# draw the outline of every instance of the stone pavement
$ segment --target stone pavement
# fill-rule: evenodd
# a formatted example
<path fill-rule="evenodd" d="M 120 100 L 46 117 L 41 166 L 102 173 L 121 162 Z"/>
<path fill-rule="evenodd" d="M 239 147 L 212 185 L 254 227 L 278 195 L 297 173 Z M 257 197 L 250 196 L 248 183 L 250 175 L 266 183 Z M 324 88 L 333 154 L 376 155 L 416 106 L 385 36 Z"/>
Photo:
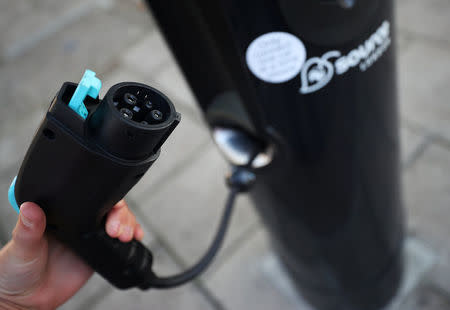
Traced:
<path fill-rule="evenodd" d="M 65 80 L 77 81 L 86 67 L 96 71 L 104 83 L 104 90 L 115 83 L 126 80 L 140 81 L 158 87 L 169 96 L 183 115 L 183 121 L 165 145 L 161 158 L 142 181 L 127 197 L 147 232 L 146 242 L 156 253 L 156 269 L 170 274 L 193 263 L 208 244 L 220 215 L 220 205 L 226 194 L 222 179 L 227 166 L 214 147 L 196 106 L 194 97 L 188 88 L 154 23 L 139 0 L 88 0 L 80 1 L 58 0 L 16 0 L 0 2 L 0 107 L 6 112 L 0 113 L 0 198 L 0 244 L 5 244 L 17 217 L 7 203 L 7 188 L 16 172 L 33 132 L 43 115 L 51 98 Z M 450 2 L 446 0 L 397 0 L 399 40 L 400 99 L 403 176 L 409 235 L 422 246 L 414 248 L 418 257 L 433 257 L 432 263 L 418 265 L 413 261 L 412 266 L 427 266 L 398 303 L 398 309 L 450 309 L 450 83 L 450 39 L 447 34 L 450 27 Z M 240 197 L 224 247 L 210 270 L 198 281 L 174 290 L 143 293 L 137 290 L 119 292 L 96 275 L 62 310 L 98 309 L 310 309 L 294 292 L 269 246 L 266 234 L 246 197 Z"/>

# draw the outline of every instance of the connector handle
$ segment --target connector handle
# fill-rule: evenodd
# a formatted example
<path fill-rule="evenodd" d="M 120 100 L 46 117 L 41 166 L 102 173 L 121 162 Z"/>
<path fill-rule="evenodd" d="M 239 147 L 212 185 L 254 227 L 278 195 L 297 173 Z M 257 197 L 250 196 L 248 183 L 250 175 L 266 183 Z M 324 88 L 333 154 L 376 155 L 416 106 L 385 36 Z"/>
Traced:
<path fill-rule="evenodd" d="M 152 269 L 153 257 L 152 253 L 141 242 L 134 240 L 124 243 L 117 239 L 109 236 L 104 229 L 100 229 L 90 233 L 83 234 L 81 238 L 65 241 L 82 259 L 102 276 L 119 289 L 126 289 L 135 287 L 139 287 L 148 282 L 152 282 L 151 278 L 153 277 Z"/>

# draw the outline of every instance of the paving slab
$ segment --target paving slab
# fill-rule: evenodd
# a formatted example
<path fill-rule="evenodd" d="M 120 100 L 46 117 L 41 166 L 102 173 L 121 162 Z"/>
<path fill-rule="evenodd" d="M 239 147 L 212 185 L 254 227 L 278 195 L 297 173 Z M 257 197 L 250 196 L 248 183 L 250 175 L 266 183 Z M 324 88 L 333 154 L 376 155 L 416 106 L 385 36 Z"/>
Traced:
<path fill-rule="evenodd" d="M 431 287 L 424 286 L 419 288 L 413 292 L 411 294 L 401 306 L 398 310 L 450 310 L 450 299 L 446 296 L 442 294 L 437 290 Z"/>
<path fill-rule="evenodd" d="M 184 104 L 188 104 L 193 108 L 196 100 L 172 54 L 160 31 L 155 30 L 144 37 L 134 46 L 127 51 L 121 58 L 121 63 L 136 71 L 141 73 L 144 77 L 149 78 L 154 86 L 171 97 L 176 97 L 172 100 L 178 101 Z"/>
<path fill-rule="evenodd" d="M 450 199 L 450 180 L 449 176 L 450 166 L 450 151 L 443 147 L 433 144 L 427 148 L 423 154 L 416 162 L 413 166 L 408 169 L 404 175 L 404 185 L 405 203 L 409 217 L 411 231 L 427 242 L 441 256 L 445 256 L 450 257 L 450 241 L 448 237 L 450 234 L 450 227 L 449 223 L 450 213 L 449 203 Z"/>
<path fill-rule="evenodd" d="M 447 84 L 450 79 L 450 49 L 443 48 L 435 44 L 416 39 L 405 52 L 399 55 L 400 99 L 400 109 L 402 117 L 421 125 L 423 127 L 444 136 L 450 140 L 450 106 L 447 101 L 450 96 L 450 89 Z"/>
<path fill-rule="evenodd" d="M 450 6 L 447 0 L 429 0 L 425 1 L 421 0 L 397 0 L 397 22 L 401 31 L 405 30 L 414 34 L 427 37 L 436 40 L 450 42 L 448 35 L 448 30 L 450 27 Z"/>
<path fill-rule="evenodd" d="M 410 45 L 410 44 L 413 40 L 412 35 L 403 31 L 397 31 L 397 40 L 396 44 L 397 50 L 397 55 L 398 55 L 406 51 Z"/>
<path fill-rule="evenodd" d="M 156 191 L 150 189 L 146 195 L 141 198 L 145 206 L 142 210 L 153 229 L 155 229 L 182 261 L 185 266 L 190 265 L 198 260 L 210 244 L 215 233 L 221 216 L 228 190 L 225 184 L 224 175 L 227 170 L 227 165 L 215 149 L 209 146 L 194 160 L 187 165 L 184 170 L 172 176 L 165 186 Z M 209 271 L 213 272 L 214 268 L 220 264 L 220 260 L 226 257 L 228 250 L 233 249 L 234 242 L 239 242 L 251 229 L 258 221 L 249 198 L 244 195 L 238 198 L 228 233 L 223 248 L 219 254 L 218 258 Z"/>
<path fill-rule="evenodd" d="M 152 16 L 148 10 L 144 0 L 96 0 L 99 1 L 114 1 L 111 9 L 110 14 L 112 18 L 116 18 L 121 20 L 129 25 L 137 25 L 138 27 L 142 27 L 145 31 L 139 36 L 132 41 L 135 42 L 140 42 L 140 39 L 150 32 L 155 28 L 155 24 L 154 20 Z M 132 44 L 133 43 L 128 43 L 124 48 L 123 52 L 125 53 Z M 108 7 L 107 4 L 103 4 L 104 7 Z"/>
<path fill-rule="evenodd" d="M 128 49 L 121 57 L 120 61 L 125 65 L 140 73 L 146 77 L 153 77 L 161 71 L 166 64 L 174 60 L 171 53 L 160 32 L 155 29 L 137 41 L 137 44 Z"/>
<path fill-rule="evenodd" d="M 115 16 L 115 18 L 127 20 L 132 24 L 140 23 L 144 20 L 148 22 L 151 18 L 141 0 L 85 0 L 81 1 L 57 0 L 45 0 L 37 2 L 20 0 L 0 4 L 0 28 L 5 30 L 0 35 L 0 60 L 9 62 L 22 56 L 37 46 L 40 42 L 49 38 L 57 33 L 63 32 L 82 18 L 89 15 L 95 16 L 98 10 L 108 11 L 111 9 L 120 11 L 120 15 Z"/>
<path fill-rule="evenodd" d="M 162 71 L 152 80 L 157 88 L 169 95 L 175 98 L 174 100 L 188 105 L 194 108 L 195 106 L 196 100 L 189 86 L 180 69 L 174 60 L 173 61 L 169 61 Z"/>
<path fill-rule="evenodd" d="M 131 310 L 136 309 L 159 309 L 170 310 L 191 309 L 212 310 L 214 307 L 195 285 L 191 283 L 175 289 L 167 290 L 155 290 L 143 291 L 135 289 L 126 291 L 113 290 L 109 295 L 98 301 L 100 302 L 90 309 L 127 309 Z M 162 275 L 170 275 L 180 270 L 179 265 L 178 267 L 162 247 L 157 248 L 153 246 L 155 257 L 155 271 Z"/>
<path fill-rule="evenodd" d="M 262 228 L 237 252 L 230 258 L 228 262 L 217 271 L 206 284 L 209 289 L 227 309 L 246 309 L 271 310 L 276 309 L 291 310 L 313 310 L 310 306 L 303 301 L 300 297 L 296 296 L 289 281 L 283 272 L 280 272 L 280 268 L 270 247 L 266 232 Z"/>
<path fill-rule="evenodd" d="M 65 81 L 73 81 L 78 82 L 87 67 L 99 73 L 107 71 L 114 66 L 119 55 L 133 42 L 147 33 L 152 27 L 151 19 L 142 10 L 132 6 L 125 6 L 119 1 L 117 5 L 107 10 L 99 9 L 84 17 L 65 29 L 40 42 L 31 50 L 18 59 L 6 64 L 0 68 L 0 95 L 2 99 L 0 103 L 0 109 L 8 108 L 8 113 L 0 113 L 0 132 L 23 118 L 22 116 L 37 108 L 46 108 L 61 85 Z M 127 10 L 135 10 L 134 14 L 129 14 Z"/>
<path fill-rule="evenodd" d="M 2 175 L 5 170 L 11 170 L 11 168 L 18 169 L 20 164 L 23 159 L 28 148 L 41 121 L 44 118 L 46 111 L 45 107 L 41 109 L 37 109 L 26 114 L 22 115 L 21 119 L 15 121 L 8 122 L 10 126 L 6 127 L 4 131 L 0 133 L 0 175 Z M 12 173 L 17 173 L 18 171 L 12 171 Z"/>
<path fill-rule="evenodd" d="M 37 2 L 22 0 L 17 1 L 5 2 L 0 3 L 0 28 L 3 30 L 0 35 L 0 44 L 1 56 L 7 60 L 20 55 L 24 50 L 22 49 L 32 48 L 33 42 L 35 42 L 44 36 L 51 35 L 51 32 L 57 31 L 69 23 L 73 22 L 73 18 L 80 17 L 90 13 L 90 9 L 96 6 L 96 1 L 81 1 L 75 2 L 68 0 L 46 0 Z"/>
<path fill-rule="evenodd" d="M 450 296 L 450 258 L 446 257 L 441 257 L 432 269 L 427 275 L 425 282 L 430 284 L 438 288 L 448 296 Z"/>

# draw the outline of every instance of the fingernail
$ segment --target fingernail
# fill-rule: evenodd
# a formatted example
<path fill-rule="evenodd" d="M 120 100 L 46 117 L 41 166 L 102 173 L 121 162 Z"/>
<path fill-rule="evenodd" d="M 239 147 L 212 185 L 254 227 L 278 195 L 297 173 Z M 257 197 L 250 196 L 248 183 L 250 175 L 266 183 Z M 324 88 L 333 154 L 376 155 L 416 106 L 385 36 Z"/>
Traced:
<path fill-rule="evenodd" d="M 20 209 L 20 214 L 21 220 L 24 225 L 28 227 L 32 227 L 33 226 L 33 222 L 28 216 L 27 218 L 28 209 L 27 207 L 23 207 L 22 208 L 23 204 Z"/>
<path fill-rule="evenodd" d="M 114 220 L 112 222 L 108 223 L 108 230 L 110 234 L 117 235 L 119 233 L 120 225 L 120 221 Z"/>

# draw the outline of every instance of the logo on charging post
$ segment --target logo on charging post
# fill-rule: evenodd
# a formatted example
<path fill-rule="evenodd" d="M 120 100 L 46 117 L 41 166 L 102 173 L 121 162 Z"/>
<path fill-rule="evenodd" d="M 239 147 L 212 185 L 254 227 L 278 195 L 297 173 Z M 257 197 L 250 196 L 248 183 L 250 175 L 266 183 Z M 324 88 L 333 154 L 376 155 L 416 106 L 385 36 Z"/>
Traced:
<path fill-rule="evenodd" d="M 325 53 L 320 57 L 312 57 L 306 60 L 306 50 L 302 41 L 294 35 L 284 32 L 272 32 L 264 34 L 256 38 L 248 47 L 246 53 L 246 59 L 248 68 L 256 77 L 265 82 L 275 84 L 283 83 L 291 80 L 300 74 L 300 79 L 301 85 L 299 91 L 302 94 L 307 94 L 315 92 L 323 88 L 333 79 L 335 75 L 343 75 L 352 68 L 357 67 L 362 71 L 366 71 L 370 67 L 380 58 L 389 47 L 391 43 L 390 32 L 390 22 L 384 21 L 376 31 L 364 42 L 344 55 L 340 50 L 332 50 Z"/>
<path fill-rule="evenodd" d="M 365 71 L 379 59 L 391 44 L 390 31 L 390 22 L 384 21 L 380 27 L 362 44 L 357 48 L 351 50 L 348 54 L 344 55 L 339 51 L 335 50 L 327 52 L 321 57 L 313 57 L 307 60 L 301 71 L 300 77 L 301 81 L 300 93 L 305 94 L 311 93 L 317 91 L 327 85 L 336 74 L 341 75 L 345 73 L 350 69 L 359 65 L 360 71 Z"/>

